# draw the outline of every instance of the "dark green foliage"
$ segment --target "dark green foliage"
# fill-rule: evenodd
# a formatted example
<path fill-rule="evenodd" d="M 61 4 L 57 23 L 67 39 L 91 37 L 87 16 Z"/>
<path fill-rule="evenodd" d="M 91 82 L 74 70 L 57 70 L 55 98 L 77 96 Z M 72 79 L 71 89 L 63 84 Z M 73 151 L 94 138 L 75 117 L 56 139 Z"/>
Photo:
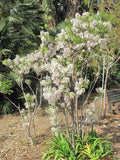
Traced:
<path fill-rule="evenodd" d="M 40 42 L 39 41 L 36 37 L 36 35 L 39 35 L 41 29 L 42 21 L 42 15 L 43 13 L 39 4 L 39 0 L 31 0 L 17 1 L 13 1 L 11 0 L 8 4 L 6 0 L 0 2 L 0 48 L 0 54 L 2 59 L 7 57 L 12 58 L 14 58 L 16 54 L 24 54 L 28 53 L 38 47 Z"/>
<path fill-rule="evenodd" d="M 84 12 L 89 10 L 89 1 L 81 0 L 72 1 L 70 0 L 42 0 L 44 1 L 40 1 L 42 6 L 42 8 L 44 12 L 44 19 L 45 27 L 47 30 L 52 28 L 53 27 L 57 26 L 58 24 L 67 19 L 68 20 L 70 18 L 74 17 L 77 12 L 79 12 L 81 14 Z"/>
<path fill-rule="evenodd" d="M 8 97 L 15 103 L 17 102 L 18 104 L 18 98 L 17 100 L 16 96 L 20 97 L 18 96 L 20 93 L 19 89 L 18 91 L 17 88 L 14 81 L 13 82 L 13 78 L 9 73 L 6 68 L 1 65 L 0 72 L 1 72 L 0 75 L 0 114 L 8 114 L 14 112 L 12 111 L 16 111 L 16 108 L 13 106 L 12 105 L 8 100 L 9 99 L 5 99 Z M 16 93 L 15 94 L 12 92 L 16 91 Z M 16 88 L 13 88 L 14 87 Z"/>
<path fill-rule="evenodd" d="M 8 101 L 4 99 L 0 99 L 0 115 L 3 114 L 1 115 L 8 114 L 9 114 L 13 112 L 13 110 L 15 110 L 11 103 Z M 2 98 L 2 95 L 1 96 Z"/>
<path fill-rule="evenodd" d="M 70 21 L 71 20 L 67 20 L 60 22 L 56 27 L 52 27 L 49 31 L 51 36 L 54 37 L 59 33 L 60 33 L 61 29 L 66 27 L 67 26 L 71 26 L 72 25 Z"/>

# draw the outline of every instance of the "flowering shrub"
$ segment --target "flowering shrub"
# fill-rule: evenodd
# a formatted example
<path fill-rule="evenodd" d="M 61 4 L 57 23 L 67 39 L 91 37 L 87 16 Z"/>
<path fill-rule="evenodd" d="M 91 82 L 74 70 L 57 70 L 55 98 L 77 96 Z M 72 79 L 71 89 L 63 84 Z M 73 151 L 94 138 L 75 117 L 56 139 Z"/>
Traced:
<path fill-rule="evenodd" d="M 39 51 L 38 49 L 35 53 L 28 54 L 26 57 L 20 57 L 18 56 L 13 60 L 8 59 L 4 61 L 4 64 L 8 65 L 14 74 L 16 81 L 21 88 L 23 92 L 25 100 L 25 108 L 30 111 L 30 107 L 38 107 L 37 98 L 34 97 L 35 95 L 28 82 L 25 81 L 29 87 L 33 96 L 26 93 L 24 93 L 24 87 L 22 83 L 25 79 L 25 75 L 29 74 L 32 68 L 36 74 L 41 86 L 43 87 L 43 96 L 48 102 L 50 106 L 48 112 L 52 115 L 51 120 L 52 126 L 52 130 L 57 137 L 59 135 L 60 125 L 60 120 L 57 114 L 57 110 L 59 109 L 63 111 L 66 123 L 66 129 L 69 134 L 69 128 L 67 124 L 68 122 L 67 113 L 70 115 L 72 123 L 71 127 L 72 137 L 69 141 L 72 145 L 73 149 L 75 148 L 74 133 L 80 134 L 83 129 L 79 125 L 80 118 L 78 116 L 78 101 L 85 92 L 91 82 L 89 81 L 89 77 L 87 77 L 87 71 L 88 67 L 92 68 L 94 72 L 94 75 L 97 79 L 100 73 L 101 65 L 101 61 L 105 52 L 104 52 L 107 48 L 107 35 L 110 31 L 112 25 L 108 22 L 102 22 L 100 19 L 100 15 L 92 16 L 87 12 L 86 12 L 81 15 L 77 13 L 75 18 L 71 20 L 73 26 L 69 26 L 61 30 L 61 31 L 55 38 L 51 37 L 48 32 L 41 31 L 40 35 L 42 43 L 41 43 Z M 27 117 L 31 117 L 30 115 Z M 27 113 L 30 114 L 30 112 Z"/>

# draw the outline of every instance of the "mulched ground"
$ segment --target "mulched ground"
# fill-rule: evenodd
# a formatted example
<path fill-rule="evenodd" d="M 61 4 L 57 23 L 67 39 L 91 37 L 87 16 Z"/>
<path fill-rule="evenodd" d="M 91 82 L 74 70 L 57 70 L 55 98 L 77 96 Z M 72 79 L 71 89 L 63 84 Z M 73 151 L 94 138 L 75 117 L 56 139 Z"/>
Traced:
<path fill-rule="evenodd" d="M 40 110 L 36 118 L 35 123 L 36 127 L 37 143 L 35 146 L 30 146 L 26 138 L 25 137 L 24 129 L 21 122 L 20 116 L 18 113 L 10 115 L 5 115 L 0 117 L 0 160 L 41 160 L 41 157 L 44 151 L 40 149 L 45 145 L 47 141 L 51 139 L 50 124 L 49 116 L 48 116 L 44 110 Z M 94 129 L 96 129 L 98 134 L 103 136 L 108 135 L 113 143 L 114 153 L 114 160 L 120 160 L 120 129 L 118 126 L 120 123 L 120 113 L 116 114 L 117 115 L 107 113 L 106 118 L 102 120 L 99 121 L 94 127 Z"/>

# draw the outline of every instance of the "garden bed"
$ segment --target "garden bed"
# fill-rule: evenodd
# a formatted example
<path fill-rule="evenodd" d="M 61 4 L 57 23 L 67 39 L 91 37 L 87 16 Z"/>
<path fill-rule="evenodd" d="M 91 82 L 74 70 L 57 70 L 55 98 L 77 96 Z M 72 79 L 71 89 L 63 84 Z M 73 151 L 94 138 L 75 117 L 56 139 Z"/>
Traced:
<path fill-rule="evenodd" d="M 5 115 L 0 117 L 0 159 L 3 160 L 41 160 L 41 156 L 42 156 L 44 151 L 40 149 L 45 145 L 45 143 L 52 138 L 50 129 L 51 125 L 50 124 L 49 117 L 44 110 L 40 110 L 36 118 L 35 122 L 36 126 L 37 144 L 34 146 L 30 146 L 28 142 L 25 137 L 24 130 L 24 129 L 21 122 L 20 115 L 17 113 L 10 115 Z M 116 114 L 117 115 L 107 113 L 106 118 L 102 120 L 100 120 L 95 126 L 94 124 L 94 129 L 96 129 L 98 134 L 104 136 L 108 135 L 110 139 L 113 143 L 114 153 L 114 157 L 113 159 L 119 160 L 120 158 L 120 130 L 118 126 L 120 123 L 120 113 Z"/>

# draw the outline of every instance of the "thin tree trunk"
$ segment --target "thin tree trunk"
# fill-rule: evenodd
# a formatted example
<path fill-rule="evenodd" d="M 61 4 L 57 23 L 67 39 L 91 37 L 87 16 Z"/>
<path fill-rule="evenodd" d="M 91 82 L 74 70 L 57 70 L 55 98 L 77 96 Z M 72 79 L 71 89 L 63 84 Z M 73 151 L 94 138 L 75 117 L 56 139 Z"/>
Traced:
<path fill-rule="evenodd" d="M 71 139 L 70 136 L 68 123 L 67 113 L 66 109 L 62 112 L 64 113 L 65 123 L 67 134 L 68 136 L 68 140 L 71 145 L 72 145 Z"/>
<path fill-rule="evenodd" d="M 104 55 L 103 66 L 103 71 L 102 84 L 102 89 L 104 89 L 104 84 L 105 72 L 105 57 Z M 100 113 L 100 121 L 102 118 L 102 112 L 103 100 L 103 95 L 101 96 L 101 100 Z"/>
<path fill-rule="evenodd" d="M 72 106 L 71 113 L 72 127 L 72 142 L 73 152 L 75 152 L 75 141 L 74 137 L 75 131 L 75 126 L 74 113 L 74 106 Z"/>
<path fill-rule="evenodd" d="M 76 95 L 76 120 L 77 132 L 78 136 L 79 134 L 79 126 L 78 113 L 78 97 Z"/>
<path fill-rule="evenodd" d="M 33 127 L 34 139 L 33 140 L 34 146 L 36 143 L 36 132 L 35 128 L 34 119 L 32 121 L 33 125 L 32 123 Z"/>
<path fill-rule="evenodd" d="M 105 84 L 104 89 L 104 104 L 103 108 L 104 106 L 103 111 L 103 115 L 105 118 L 106 114 L 106 95 L 107 83 L 109 71 L 109 69 L 107 69 L 106 72 Z"/>

